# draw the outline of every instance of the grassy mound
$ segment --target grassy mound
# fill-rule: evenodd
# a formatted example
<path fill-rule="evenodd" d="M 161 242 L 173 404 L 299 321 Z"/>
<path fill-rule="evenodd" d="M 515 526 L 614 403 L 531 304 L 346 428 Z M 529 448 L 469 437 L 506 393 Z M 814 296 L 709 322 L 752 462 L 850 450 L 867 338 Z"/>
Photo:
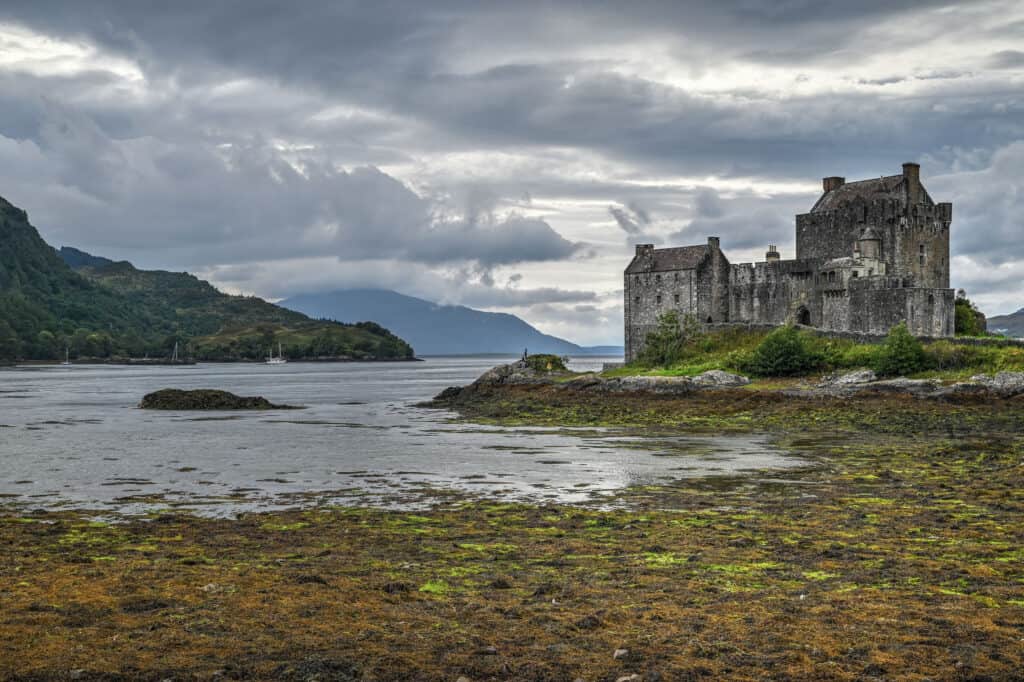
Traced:
<path fill-rule="evenodd" d="M 539 354 L 526 357 L 526 362 L 527 366 L 532 369 L 539 372 L 564 372 L 568 371 L 563 359 L 557 355 L 549 354 Z"/>
<path fill-rule="evenodd" d="M 923 344 L 899 328 L 894 329 L 889 339 L 880 344 L 859 343 L 852 340 L 822 337 L 808 331 L 782 328 L 769 332 L 733 328 L 689 335 L 681 342 L 674 362 L 663 364 L 642 361 L 608 372 L 604 376 L 625 376 L 643 374 L 670 376 L 694 376 L 708 370 L 718 369 L 758 377 L 784 376 L 799 377 L 815 376 L 827 372 L 870 368 L 884 376 L 904 375 L 916 377 L 961 380 L 980 373 L 989 374 L 1002 371 L 1024 371 L 1024 348 L 1013 346 L 973 346 L 945 340 Z"/>

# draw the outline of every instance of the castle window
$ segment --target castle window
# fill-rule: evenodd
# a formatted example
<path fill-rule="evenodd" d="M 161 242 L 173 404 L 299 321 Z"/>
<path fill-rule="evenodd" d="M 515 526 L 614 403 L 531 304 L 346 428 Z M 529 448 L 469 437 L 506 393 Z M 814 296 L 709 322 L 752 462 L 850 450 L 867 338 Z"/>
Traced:
<path fill-rule="evenodd" d="M 677 282 L 679 279 L 679 273 L 677 272 L 675 273 L 674 274 L 674 278 Z"/>
<path fill-rule="evenodd" d="M 656 281 L 659 282 L 661 281 L 661 276 L 662 275 L 658 274 L 656 276 Z"/>
<path fill-rule="evenodd" d="M 638 305 L 641 303 L 641 299 L 640 296 L 636 296 L 635 299 L 634 298 L 636 304 Z"/>
<path fill-rule="evenodd" d="M 657 295 L 656 298 L 656 303 L 660 305 L 662 301 L 662 299 L 661 295 Z"/>
<path fill-rule="evenodd" d="M 853 271 L 851 276 L 854 278 L 856 278 L 859 276 L 859 272 L 855 270 Z"/>
<path fill-rule="evenodd" d="M 923 266 L 925 263 L 925 245 L 920 243 L 919 248 L 919 264 Z"/>
<path fill-rule="evenodd" d="M 677 305 L 680 301 L 680 296 L 679 294 L 675 294 L 674 297 L 674 301 Z"/>
<path fill-rule="evenodd" d="M 928 304 L 930 305 L 934 305 L 934 295 L 930 294 L 929 295 L 928 300 Z"/>

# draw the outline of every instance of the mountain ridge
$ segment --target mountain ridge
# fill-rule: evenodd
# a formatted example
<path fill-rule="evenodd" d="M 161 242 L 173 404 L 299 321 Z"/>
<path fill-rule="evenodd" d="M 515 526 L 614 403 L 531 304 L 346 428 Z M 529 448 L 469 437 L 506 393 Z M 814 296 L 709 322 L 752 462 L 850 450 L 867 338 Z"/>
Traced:
<path fill-rule="evenodd" d="M 1019 338 L 1024 337 L 1024 307 L 1015 312 L 1006 315 L 992 316 L 987 319 L 987 326 L 989 331 L 995 333 L 1002 333 L 1015 338 Z"/>
<path fill-rule="evenodd" d="M 0 196 L 0 361 L 55 360 L 66 357 L 110 360 L 147 357 L 168 357 L 176 345 L 198 360 L 262 360 L 271 345 L 282 345 L 287 356 L 296 359 L 412 359 L 413 348 L 376 323 L 344 324 L 316 320 L 256 298 L 229 296 L 190 274 L 139 270 L 126 261 L 116 262 L 65 246 L 59 251 L 47 244 L 29 221 L 27 213 Z M 67 261 L 77 264 L 77 271 Z"/>
<path fill-rule="evenodd" d="M 280 305 L 306 314 L 312 317 L 342 321 L 357 319 L 371 311 L 379 322 L 407 340 L 423 355 L 508 354 L 519 354 L 526 350 L 532 353 L 552 353 L 560 355 L 621 355 L 622 346 L 582 346 L 549 334 L 545 334 L 517 316 L 507 313 L 482 311 L 459 305 L 446 305 L 385 289 L 367 288 L 352 288 L 320 293 L 299 294 L 280 301 Z"/>

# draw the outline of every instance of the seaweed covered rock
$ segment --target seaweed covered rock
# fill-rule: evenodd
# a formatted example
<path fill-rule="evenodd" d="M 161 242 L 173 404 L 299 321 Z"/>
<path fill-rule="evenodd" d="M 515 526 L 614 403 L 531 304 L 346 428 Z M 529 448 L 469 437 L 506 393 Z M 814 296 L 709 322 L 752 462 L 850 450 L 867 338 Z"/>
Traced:
<path fill-rule="evenodd" d="M 296 409 L 292 406 L 276 405 L 261 397 L 248 397 L 238 396 L 227 391 L 206 389 L 194 390 L 164 389 L 145 395 L 140 404 L 141 409 L 172 410 L 253 410 Z"/>

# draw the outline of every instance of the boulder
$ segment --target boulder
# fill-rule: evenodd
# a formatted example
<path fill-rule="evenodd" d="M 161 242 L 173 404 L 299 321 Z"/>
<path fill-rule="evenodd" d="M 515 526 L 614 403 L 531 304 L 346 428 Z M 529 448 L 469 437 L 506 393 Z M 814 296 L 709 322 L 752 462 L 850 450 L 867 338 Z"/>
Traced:
<path fill-rule="evenodd" d="M 876 373 L 868 368 L 840 374 L 838 373 L 824 378 L 819 387 L 836 387 L 860 385 L 876 381 L 877 377 Z"/>
<path fill-rule="evenodd" d="M 928 397 L 937 395 L 942 392 L 942 387 L 939 381 L 931 379 L 910 379 L 902 377 L 872 382 L 864 387 L 865 390 L 878 393 L 906 394 L 918 397 Z"/>
<path fill-rule="evenodd" d="M 975 375 L 970 378 L 970 383 L 983 386 L 996 395 L 1003 397 L 1011 397 L 1024 393 L 1024 372 L 999 372 L 993 376 L 983 375 Z"/>
<path fill-rule="evenodd" d="M 198 410 L 252 410 L 297 409 L 291 406 L 273 404 L 262 397 L 241 397 L 226 391 L 206 389 L 194 390 L 164 389 L 145 395 L 138 407 L 145 409 L 194 411 Z"/>
<path fill-rule="evenodd" d="M 690 377 L 648 376 L 628 376 L 624 377 L 617 377 L 605 380 L 590 389 L 614 392 L 642 392 L 672 395 L 681 395 L 691 393 L 699 388 Z"/>
<path fill-rule="evenodd" d="M 752 382 L 749 378 L 720 370 L 709 370 L 698 375 L 692 378 L 693 383 L 702 387 L 736 387 L 748 385 Z"/>

